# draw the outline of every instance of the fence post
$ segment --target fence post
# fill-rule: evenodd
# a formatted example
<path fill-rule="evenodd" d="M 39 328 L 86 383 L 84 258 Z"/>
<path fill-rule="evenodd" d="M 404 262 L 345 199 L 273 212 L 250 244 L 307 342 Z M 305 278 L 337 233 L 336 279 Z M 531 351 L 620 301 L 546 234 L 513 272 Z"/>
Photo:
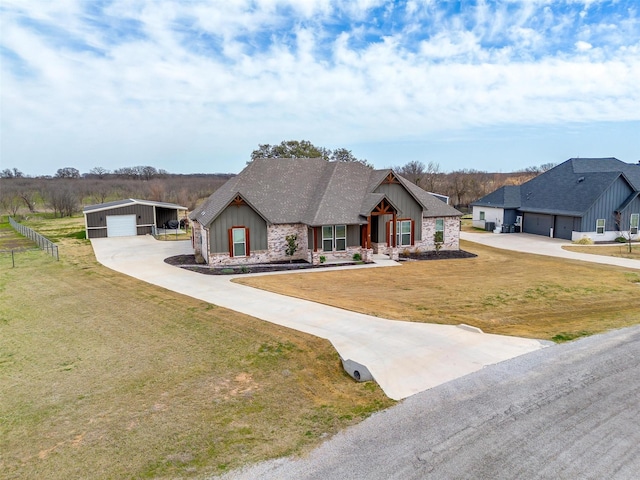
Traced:
<path fill-rule="evenodd" d="M 47 253 L 53 255 L 54 249 L 55 247 L 55 256 L 56 260 L 59 260 L 59 255 L 57 245 L 56 245 L 45 237 L 36 232 L 28 227 L 15 222 L 12 217 L 9 217 L 9 222 L 14 229 L 19 233 L 24 236 L 30 239 L 37 244 L 40 249 L 44 250 L 46 249 Z M 13 249 L 12 251 L 12 262 L 13 260 Z"/>

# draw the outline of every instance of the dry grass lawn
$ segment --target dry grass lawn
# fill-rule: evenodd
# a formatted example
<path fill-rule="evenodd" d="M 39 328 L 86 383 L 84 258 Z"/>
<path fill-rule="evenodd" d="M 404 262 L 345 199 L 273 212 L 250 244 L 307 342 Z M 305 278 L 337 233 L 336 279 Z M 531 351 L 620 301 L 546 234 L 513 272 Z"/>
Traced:
<path fill-rule="evenodd" d="M 0 477 L 56 479 L 83 478 L 171 478 L 200 477 L 220 473 L 248 462 L 304 452 L 326 437 L 393 403 L 374 383 L 356 384 L 342 371 L 337 354 L 328 342 L 152 286 L 104 268 L 96 262 L 89 242 L 81 239 L 82 219 L 31 221 L 40 232 L 60 243 L 60 262 L 39 251 L 21 253 L 14 269 L 4 255 L 0 260 Z"/>
<path fill-rule="evenodd" d="M 479 255 L 472 259 L 408 262 L 399 267 L 380 268 L 240 278 L 239 283 L 385 318 L 443 324 L 467 324 L 479 327 L 486 332 L 560 341 L 639 323 L 640 317 L 637 301 L 640 291 L 640 271 L 500 250 L 462 241 L 462 249 Z"/>
<path fill-rule="evenodd" d="M 582 246 L 578 245 L 563 246 L 563 249 L 574 252 L 608 256 L 633 259 L 640 259 L 640 244 L 634 242 L 631 246 L 631 250 L 630 252 L 628 244 L 621 244 L 603 246 L 603 245 Z"/>

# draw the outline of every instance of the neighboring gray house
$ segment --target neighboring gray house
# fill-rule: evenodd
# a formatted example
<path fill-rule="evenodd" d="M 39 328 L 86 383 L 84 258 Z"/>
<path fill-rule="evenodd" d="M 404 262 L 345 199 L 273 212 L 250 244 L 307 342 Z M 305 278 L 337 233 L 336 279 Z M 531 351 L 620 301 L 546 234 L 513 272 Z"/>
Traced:
<path fill-rule="evenodd" d="M 130 236 L 151 234 L 154 228 L 161 228 L 169 221 L 179 221 L 187 218 L 187 208 L 176 204 L 146 200 L 130 199 L 115 201 L 99 204 L 86 206 L 83 210 L 85 221 L 86 239 L 122 236 Z"/>
<path fill-rule="evenodd" d="M 279 158 L 275 159 L 256 159 L 238 175 L 230 179 L 191 214 L 194 250 L 209 264 L 265 263 L 292 259 L 302 259 L 317 265 L 322 255 L 326 260 L 351 259 L 357 252 L 364 261 L 371 261 L 372 253 L 383 253 L 395 258 L 404 251 L 433 250 L 436 231 L 442 232 L 442 250 L 458 250 L 461 213 L 391 170 L 373 170 L 357 162 L 329 162 L 322 159 Z M 298 250 L 292 258 L 286 255 L 286 236 L 297 234 Z"/>
<path fill-rule="evenodd" d="M 499 230 L 503 225 L 518 225 L 523 232 L 573 240 L 587 236 L 596 241 L 612 241 L 623 233 L 637 239 L 640 215 L 640 164 L 627 164 L 615 158 L 572 158 L 519 186 L 504 186 L 473 203 L 473 226 L 485 229 L 487 222 L 494 222 Z"/>

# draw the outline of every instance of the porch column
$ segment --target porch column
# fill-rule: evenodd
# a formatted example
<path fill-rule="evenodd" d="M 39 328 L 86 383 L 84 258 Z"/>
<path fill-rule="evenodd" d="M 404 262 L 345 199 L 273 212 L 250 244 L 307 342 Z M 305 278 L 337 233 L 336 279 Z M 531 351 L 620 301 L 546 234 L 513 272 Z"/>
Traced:
<path fill-rule="evenodd" d="M 397 218 L 395 210 L 395 208 L 392 214 L 392 233 L 393 231 L 392 239 L 390 239 L 391 246 L 395 248 L 397 245 L 397 231 L 396 233 L 397 225 Z"/>
<path fill-rule="evenodd" d="M 366 237 L 365 248 L 370 249 L 371 247 L 371 216 L 370 214 L 367 218 L 366 233 Z"/>

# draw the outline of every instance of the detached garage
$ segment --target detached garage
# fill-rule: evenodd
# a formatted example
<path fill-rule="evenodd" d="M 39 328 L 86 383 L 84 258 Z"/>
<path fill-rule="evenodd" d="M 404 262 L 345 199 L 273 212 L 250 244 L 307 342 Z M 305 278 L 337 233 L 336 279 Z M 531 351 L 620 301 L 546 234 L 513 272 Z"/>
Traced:
<path fill-rule="evenodd" d="M 153 234 L 154 229 L 163 228 L 169 223 L 174 224 L 186 219 L 187 208 L 175 204 L 145 200 L 128 199 L 119 201 L 87 206 L 83 210 L 85 219 L 86 239 L 99 238 Z"/>

